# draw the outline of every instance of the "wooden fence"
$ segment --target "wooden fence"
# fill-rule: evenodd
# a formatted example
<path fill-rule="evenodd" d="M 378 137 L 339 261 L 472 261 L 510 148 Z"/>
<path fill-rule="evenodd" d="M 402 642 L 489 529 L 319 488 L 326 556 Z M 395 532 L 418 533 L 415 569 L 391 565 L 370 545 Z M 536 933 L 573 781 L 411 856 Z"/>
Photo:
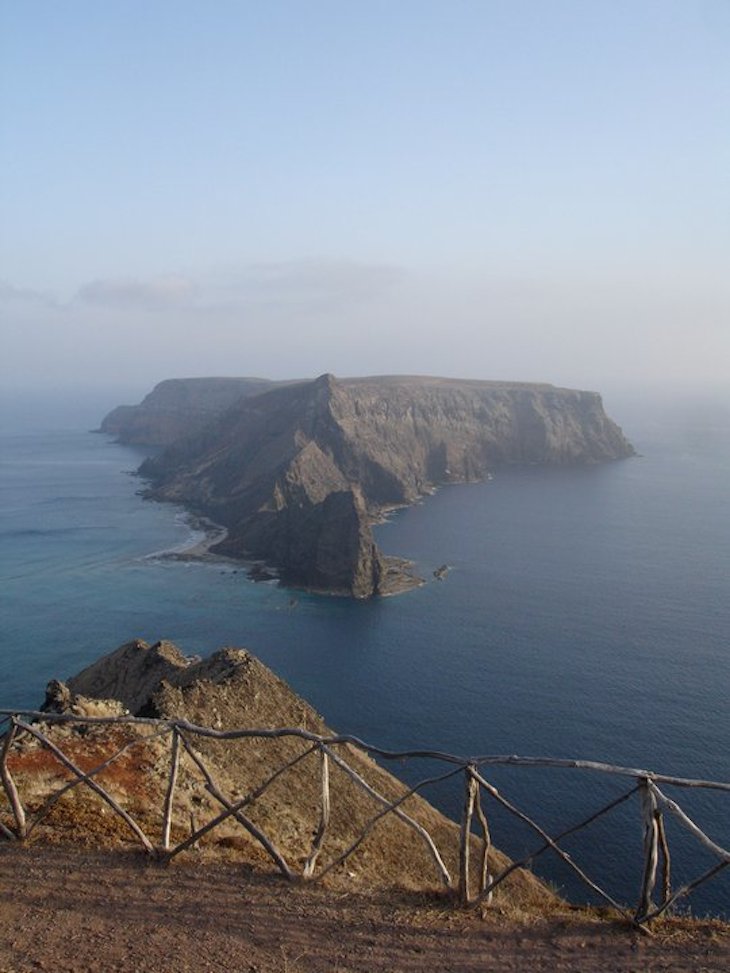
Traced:
<path fill-rule="evenodd" d="M 286 879 L 320 879 L 348 859 L 386 815 L 395 815 L 422 840 L 439 879 L 463 908 L 489 903 L 494 892 L 514 870 L 527 866 L 551 849 L 592 892 L 635 926 L 647 931 L 648 924 L 730 865 L 730 851 L 713 841 L 663 789 L 667 784 L 679 788 L 730 792 L 730 783 L 669 776 L 644 770 L 581 760 L 494 755 L 466 758 L 438 751 L 423 750 L 399 752 L 384 750 L 347 735 L 321 736 L 300 728 L 216 730 L 181 720 L 158 720 L 127 716 L 97 717 L 22 711 L 0 710 L 0 774 L 8 805 L 8 823 L 0 822 L 0 834 L 7 840 L 25 840 L 64 794 L 81 785 L 90 789 L 123 821 L 135 841 L 153 858 L 167 863 L 224 823 L 234 820 L 260 845 Z M 528 768 L 566 768 L 610 775 L 627 780 L 629 788 L 586 818 L 551 836 L 530 816 L 506 799 L 487 778 L 488 768 L 497 766 Z M 632 911 L 617 901 L 578 865 L 559 843 L 631 799 L 636 800 L 643 838 L 639 900 Z M 247 807 L 260 800 L 270 786 L 310 754 L 318 754 L 319 782 L 319 820 L 301 871 L 289 861 L 270 834 L 266 834 L 245 812 Z M 169 762 L 164 798 L 159 813 L 159 840 L 154 840 L 97 778 L 132 748 L 167 737 L 169 741 Z M 274 770 L 257 788 L 234 800 L 224 794 L 192 741 L 200 738 L 219 741 L 297 739 L 307 744 L 303 751 Z M 409 797 L 429 786 L 458 776 L 463 780 L 463 804 L 459 841 L 458 874 L 452 876 L 431 833 L 402 807 Z M 379 805 L 379 809 L 345 850 L 325 866 L 316 868 L 327 837 L 331 810 L 330 768 L 334 765 Z M 24 738 L 37 741 L 71 777 L 29 814 L 7 760 Z M 343 744 L 384 762 L 426 758 L 443 764 L 444 771 L 407 788 L 394 800 L 377 791 L 337 750 Z M 48 727 L 58 724 L 76 724 L 80 730 L 107 725 L 144 728 L 145 734 L 126 742 L 97 766 L 85 771 L 51 738 Z M 192 821 L 189 835 L 173 842 L 171 827 L 181 755 L 184 751 L 198 772 L 208 794 L 221 809 L 201 826 Z M 539 841 L 529 854 L 492 875 L 489 863 L 491 836 L 487 813 L 488 800 L 495 802 L 533 831 Z M 712 867 L 680 887 L 672 889 L 670 850 L 664 825 L 668 814 L 717 860 Z M 478 836 L 479 860 L 474 862 L 474 830 Z"/>

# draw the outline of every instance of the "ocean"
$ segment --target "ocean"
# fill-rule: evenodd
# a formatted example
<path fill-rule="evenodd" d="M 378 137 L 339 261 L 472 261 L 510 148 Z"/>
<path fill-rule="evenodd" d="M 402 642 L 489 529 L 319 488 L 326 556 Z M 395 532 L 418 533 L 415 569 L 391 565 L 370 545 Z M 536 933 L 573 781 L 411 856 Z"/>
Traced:
<path fill-rule="evenodd" d="M 33 414 L 6 409 L 0 428 L 0 579 L 0 707 L 38 707 L 48 679 L 66 677 L 130 638 L 172 639 L 186 652 L 206 654 L 226 644 L 249 648 L 311 702 L 333 727 L 389 749 L 434 748 L 464 755 L 508 754 L 581 758 L 645 768 L 666 774 L 730 781 L 730 403 L 712 398 L 638 397 L 607 406 L 641 455 L 621 462 L 586 468 L 501 470 L 488 482 L 444 488 L 376 529 L 383 550 L 412 558 L 427 584 L 404 595 L 364 603 L 285 590 L 272 583 L 251 583 L 240 566 L 228 561 L 186 562 L 167 559 L 164 552 L 183 549 L 196 539 L 195 529 L 180 509 L 141 500 L 135 470 L 145 453 L 89 431 L 104 413 L 51 401 Z M 562 830 L 620 793 L 623 782 L 584 772 L 494 768 L 488 775 L 504 795 L 550 830 Z M 639 805 L 630 801 L 565 847 L 620 900 L 635 902 L 640 879 Z M 730 793 L 671 791 L 715 841 L 730 845 Z M 669 824 L 676 881 L 681 884 L 714 863 L 688 835 Z M 494 843 L 518 857 L 541 843 L 497 809 L 490 810 Z M 690 899 L 695 913 L 730 915 L 730 869 Z M 544 856 L 533 867 L 575 900 L 591 899 L 558 860 Z M 445 786 L 425 794 L 450 813 L 458 814 L 462 794 Z M 413 781 L 433 768 L 408 765 L 395 770 Z M 442 581 L 432 575 L 442 563 L 451 569 Z"/>

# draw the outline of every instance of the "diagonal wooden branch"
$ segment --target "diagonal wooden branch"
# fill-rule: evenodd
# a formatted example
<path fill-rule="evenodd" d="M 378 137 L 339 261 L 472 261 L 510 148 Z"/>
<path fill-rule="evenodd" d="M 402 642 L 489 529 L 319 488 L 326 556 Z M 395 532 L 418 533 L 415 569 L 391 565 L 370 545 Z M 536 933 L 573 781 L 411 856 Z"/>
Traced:
<path fill-rule="evenodd" d="M 259 798 L 264 792 L 277 778 L 311 754 L 318 747 L 314 744 L 280 768 L 275 772 L 255 790 L 232 806 L 232 810 L 225 810 L 218 817 L 196 831 L 185 841 L 171 850 L 161 858 L 166 864 L 174 857 L 191 846 L 201 837 L 235 812 L 245 807 Z M 185 743 L 185 737 L 180 733 L 181 740 Z M 176 725 L 179 730 L 179 724 Z"/>
<path fill-rule="evenodd" d="M 68 792 L 86 782 L 84 778 L 90 778 L 97 776 L 128 751 L 141 744 L 145 744 L 170 732 L 166 726 L 154 733 L 130 741 L 101 763 L 87 772 L 83 778 L 76 778 L 68 782 L 50 796 L 35 815 L 28 829 L 28 837 L 35 828 L 41 823 L 50 812 L 55 804 Z"/>
<path fill-rule="evenodd" d="M 547 844 L 582 880 L 588 886 L 620 913 L 633 922 L 633 920 L 621 905 L 591 879 L 572 859 L 537 823 L 505 799 L 494 786 L 488 783 L 478 771 L 474 771 L 474 776 L 490 795 L 507 809 L 539 834 Z M 497 882 L 493 882 L 492 889 Z"/>
<path fill-rule="evenodd" d="M 681 808 L 678 804 L 669 798 L 654 784 L 653 790 L 659 803 L 663 805 L 677 820 L 699 840 L 701 844 L 717 857 L 730 864 L 730 852 L 710 839 Z"/>
<path fill-rule="evenodd" d="M 83 771 L 59 749 L 56 745 L 37 729 L 19 720 L 18 725 L 40 741 L 65 766 L 112 808 L 125 822 L 142 844 L 145 849 L 153 857 L 155 853 L 154 847 L 136 821 L 112 798 L 110 794 L 89 775 Z"/>
<path fill-rule="evenodd" d="M 645 917 L 646 921 L 651 920 L 660 915 L 668 909 L 680 898 L 688 895 L 700 885 L 710 879 L 730 865 L 730 862 L 722 861 L 712 867 L 696 879 L 686 884 L 678 889 L 664 902 Z"/>
<path fill-rule="evenodd" d="M 321 809 L 319 825 L 314 835 L 311 850 L 303 869 L 303 876 L 308 879 L 313 875 L 316 862 L 321 850 L 330 817 L 329 759 L 327 753 L 320 747 L 321 781 Z"/>
<path fill-rule="evenodd" d="M 444 781 L 462 773 L 461 768 L 457 768 L 438 776 L 420 781 L 398 798 L 395 802 L 387 804 L 366 824 L 360 834 L 352 844 L 321 871 L 318 877 L 322 878 L 329 872 L 344 862 L 362 843 L 372 831 L 377 823 L 402 804 L 410 797 L 426 786 Z M 443 884 L 450 885 L 450 876 L 448 881 Z"/>
<path fill-rule="evenodd" d="M 372 797 L 383 805 L 397 817 L 416 831 L 424 840 L 434 860 L 442 882 L 446 887 L 451 887 L 451 878 L 436 845 L 428 831 L 408 814 L 401 810 L 398 804 L 403 802 L 398 801 L 391 807 L 391 802 L 367 783 L 367 781 L 349 766 L 343 759 L 327 746 L 323 744 L 323 748 L 334 762 L 354 781 Z"/>
<path fill-rule="evenodd" d="M 10 727 L 4 738 L 2 750 L 0 757 L 0 776 L 16 822 L 16 837 L 23 840 L 27 835 L 26 815 L 13 778 L 8 767 L 7 759 L 11 747 L 17 735 L 19 723 L 13 718 Z M 13 833 L 3 826 L 4 834 Z"/>
<path fill-rule="evenodd" d="M 168 861 L 195 843 L 204 835 L 218 826 L 229 817 L 233 816 L 264 848 L 287 879 L 292 880 L 296 878 L 282 855 L 270 839 L 246 816 L 242 812 L 241 808 L 253 800 L 251 794 L 236 803 L 231 803 L 219 789 L 203 762 L 181 732 L 180 738 L 186 751 L 206 779 L 206 789 L 226 810 L 191 834 L 189 838 L 171 850 L 164 856 L 164 860 Z"/>
<path fill-rule="evenodd" d="M 545 842 L 518 861 L 514 861 L 488 883 L 484 890 L 482 898 L 489 894 L 514 871 L 526 866 L 552 847 L 550 840 Z M 638 789 L 638 785 L 585 819 L 559 833 L 553 840 L 556 843 L 586 827 L 624 802 L 634 795 Z"/>

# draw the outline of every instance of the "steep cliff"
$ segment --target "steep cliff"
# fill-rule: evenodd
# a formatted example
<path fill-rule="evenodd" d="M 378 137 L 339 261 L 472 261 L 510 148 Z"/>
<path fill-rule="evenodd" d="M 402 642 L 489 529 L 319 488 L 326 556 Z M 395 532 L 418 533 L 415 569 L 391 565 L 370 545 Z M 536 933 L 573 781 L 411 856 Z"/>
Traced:
<path fill-rule="evenodd" d="M 216 549 L 234 556 L 262 559 L 278 568 L 284 582 L 309 588 L 364 597 L 397 589 L 407 576 L 378 552 L 369 526 L 382 508 L 410 503 L 439 484 L 480 479 L 499 465 L 589 463 L 627 457 L 634 452 L 616 425 L 605 415 L 599 395 L 549 386 L 406 377 L 336 380 L 329 374 L 315 380 L 275 388 L 260 395 L 242 399 L 195 436 L 181 440 L 141 467 L 140 473 L 152 481 L 151 497 L 185 504 L 229 528 L 228 536 Z"/>
<path fill-rule="evenodd" d="M 275 384 L 267 380 L 255 378 L 191 378 L 166 380 L 160 383 L 137 405 L 119 405 L 103 419 L 99 431 L 115 436 L 121 443 L 156 447 L 168 445 L 181 437 L 198 432 L 212 419 L 234 404 L 239 398 L 259 394 Z"/>

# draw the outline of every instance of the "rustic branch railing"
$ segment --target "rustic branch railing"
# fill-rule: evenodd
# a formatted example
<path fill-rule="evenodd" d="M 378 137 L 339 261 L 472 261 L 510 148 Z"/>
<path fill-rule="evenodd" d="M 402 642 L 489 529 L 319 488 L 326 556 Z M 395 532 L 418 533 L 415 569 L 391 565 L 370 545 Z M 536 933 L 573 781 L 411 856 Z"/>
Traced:
<path fill-rule="evenodd" d="M 305 879 L 320 879 L 347 860 L 387 815 L 394 815 L 423 842 L 441 883 L 454 894 L 463 908 L 491 902 L 494 891 L 517 869 L 526 866 L 551 849 L 589 889 L 634 925 L 646 931 L 648 923 L 730 865 L 730 851 L 713 841 L 659 785 L 730 792 L 730 783 L 670 776 L 645 770 L 590 761 L 497 755 L 466 758 L 434 750 L 392 751 L 376 748 L 350 735 L 323 736 L 298 728 L 217 730 L 181 720 L 159 720 L 126 716 L 107 717 L 1 710 L 0 777 L 8 806 L 9 821 L 0 821 L 0 836 L 8 840 L 25 840 L 65 794 L 80 785 L 89 788 L 123 821 L 133 838 L 153 857 L 166 863 L 225 822 L 236 821 L 257 842 L 289 881 L 299 873 L 272 839 L 243 810 L 260 799 L 274 782 L 312 754 L 317 755 L 319 802 L 318 822 L 300 873 Z M 536 821 L 505 798 L 485 776 L 484 768 L 498 766 L 577 769 L 631 779 L 631 788 L 584 819 L 551 837 Z M 639 794 L 643 855 L 639 899 L 634 913 L 628 911 L 578 865 L 559 843 Z M 136 819 L 96 778 L 132 749 L 169 736 L 169 768 L 161 813 L 160 844 L 156 846 Z M 195 738 L 218 741 L 290 739 L 303 741 L 307 748 L 275 769 L 260 785 L 236 801 L 227 797 L 212 775 L 203 757 L 191 741 Z M 458 846 L 458 875 L 454 880 L 431 833 L 402 807 L 406 801 L 426 787 L 463 774 L 464 795 Z M 343 851 L 316 871 L 328 835 L 332 813 L 331 770 L 333 765 L 380 807 Z M 388 760 L 427 758 L 447 765 L 447 771 L 423 780 L 392 799 L 380 793 L 334 748 L 347 745 L 367 756 Z M 8 758 L 28 737 L 46 750 L 71 777 L 45 799 L 41 807 L 32 811 L 24 804 Z M 45 732 L 48 724 L 73 724 L 83 733 L 93 726 L 127 726 L 147 731 L 124 745 L 86 772 Z M 495 875 L 490 873 L 489 854 L 492 844 L 484 797 L 492 800 L 537 834 L 541 843 L 521 860 L 511 862 Z M 201 777 L 206 791 L 222 810 L 177 842 L 173 838 L 175 800 L 183 753 Z M 670 850 L 664 823 L 665 812 L 719 861 L 698 877 L 672 891 Z M 475 840 L 480 851 L 477 878 L 471 876 Z M 660 870 L 661 880 L 658 901 L 654 902 Z M 474 833 L 475 818 L 480 835 Z"/>

